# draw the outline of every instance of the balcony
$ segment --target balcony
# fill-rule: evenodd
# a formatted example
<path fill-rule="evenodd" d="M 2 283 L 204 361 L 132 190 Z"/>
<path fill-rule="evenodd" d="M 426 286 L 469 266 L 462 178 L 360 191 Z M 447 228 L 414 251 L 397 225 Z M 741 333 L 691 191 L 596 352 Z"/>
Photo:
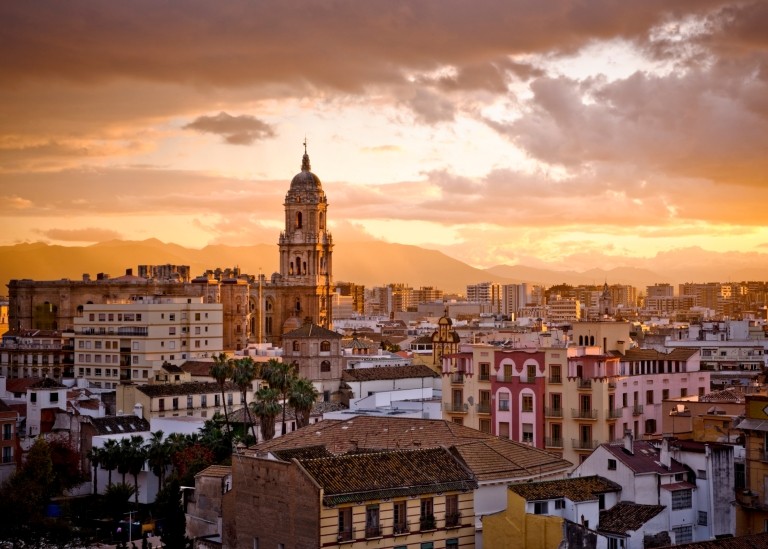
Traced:
<path fill-rule="evenodd" d="M 510 374 L 511 375 L 503 375 L 502 377 L 502 381 L 508 383 L 512 382 L 512 381 L 517 377 Z"/>
<path fill-rule="evenodd" d="M 632 415 L 634 416 L 638 416 L 643 414 L 643 405 L 634 405 L 632 409 Z"/>
<path fill-rule="evenodd" d="M 436 519 L 433 515 L 420 516 L 420 531 L 427 531 L 436 529 Z"/>
<path fill-rule="evenodd" d="M 562 377 L 559 375 L 550 375 L 547 381 L 551 384 L 562 384 Z"/>
<path fill-rule="evenodd" d="M 598 447 L 599 443 L 595 440 L 572 439 L 572 445 L 573 449 L 578 450 L 593 450 Z"/>
<path fill-rule="evenodd" d="M 444 410 L 451 413 L 467 413 L 467 409 L 463 403 L 452 403 L 444 403 Z"/>
<path fill-rule="evenodd" d="M 464 382 L 464 375 L 461 373 L 453 373 L 455 374 L 451 374 L 451 383 L 454 384 L 463 384 Z"/>
<path fill-rule="evenodd" d="M 365 530 L 365 536 L 367 539 L 381 537 L 382 535 L 382 528 L 378 525 L 366 525 Z"/>
<path fill-rule="evenodd" d="M 618 384 L 614 381 L 609 381 L 608 384 L 608 388 L 611 389 L 616 389 L 617 385 Z"/>
<path fill-rule="evenodd" d="M 563 439 L 561 438 L 557 438 L 545 437 L 545 446 L 551 448 L 563 448 Z"/>
<path fill-rule="evenodd" d="M 596 409 L 572 409 L 572 418 L 594 420 L 598 418 L 598 414 Z"/>
<path fill-rule="evenodd" d="M 479 381 L 483 381 L 487 382 L 490 381 L 490 375 L 487 373 L 481 373 L 480 375 L 479 373 L 478 379 Z"/>
<path fill-rule="evenodd" d="M 616 409 L 608 409 L 606 412 L 606 417 L 609 419 L 614 419 L 621 418 L 622 416 L 622 411 L 621 407 Z"/>
<path fill-rule="evenodd" d="M 491 406 L 490 402 L 481 402 L 477 404 L 477 408 L 476 409 L 477 413 L 488 414 L 492 413 L 491 412 Z"/>
<path fill-rule="evenodd" d="M 354 528 L 347 528 L 338 532 L 337 538 L 338 542 L 350 542 L 355 540 L 354 532 Z"/>
<path fill-rule="evenodd" d="M 577 378 L 577 389 L 584 390 L 591 390 L 592 386 L 592 381 L 591 379 L 587 379 Z"/>
<path fill-rule="evenodd" d="M 545 417 L 556 418 L 562 418 L 563 416 L 563 409 L 559 408 L 545 407 Z"/>
<path fill-rule="evenodd" d="M 519 377 L 519 382 L 523 384 L 535 384 L 536 382 L 536 377 Z"/>
<path fill-rule="evenodd" d="M 456 512 L 454 513 L 447 513 L 445 517 L 446 528 L 460 527 L 461 523 L 461 512 Z"/>
<path fill-rule="evenodd" d="M 399 522 L 395 522 L 393 526 L 393 535 L 401 535 L 410 533 L 410 527 L 408 521 L 401 521 Z"/>

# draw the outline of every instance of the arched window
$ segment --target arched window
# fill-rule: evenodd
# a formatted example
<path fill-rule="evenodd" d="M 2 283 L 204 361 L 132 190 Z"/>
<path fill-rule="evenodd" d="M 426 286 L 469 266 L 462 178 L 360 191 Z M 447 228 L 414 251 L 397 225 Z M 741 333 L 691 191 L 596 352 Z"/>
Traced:
<path fill-rule="evenodd" d="M 329 341 L 322 341 L 320 345 L 320 351 L 323 352 L 330 352 L 331 348 L 331 345 Z"/>
<path fill-rule="evenodd" d="M 301 273 L 301 258 L 297 256 L 295 262 L 295 273 L 298 275 L 302 274 Z"/>
<path fill-rule="evenodd" d="M 320 230 L 324 230 L 325 228 L 325 221 L 324 214 L 325 213 L 321 212 L 319 214 L 319 228 Z"/>
<path fill-rule="evenodd" d="M 302 227 L 302 211 L 301 213 L 300 211 L 296 213 L 295 226 L 296 229 L 301 229 Z"/>
<path fill-rule="evenodd" d="M 329 361 L 326 360 L 321 362 L 320 372 L 330 372 L 331 370 L 331 365 Z"/>

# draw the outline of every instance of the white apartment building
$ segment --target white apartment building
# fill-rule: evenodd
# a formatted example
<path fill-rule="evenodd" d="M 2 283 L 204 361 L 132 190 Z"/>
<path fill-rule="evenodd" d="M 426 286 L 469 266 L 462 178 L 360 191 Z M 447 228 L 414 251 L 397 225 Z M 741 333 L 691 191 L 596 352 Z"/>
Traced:
<path fill-rule="evenodd" d="M 581 317 L 581 305 L 578 300 L 570 299 L 554 299 L 549 301 L 547 305 L 548 313 L 548 320 L 553 323 L 564 322 L 573 322 L 578 321 Z"/>
<path fill-rule="evenodd" d="M 487 282 L 483 282 L 472 285 L 467 285 L 466 290 L 466 298 L 468 302 L 489 303 L 492 305 L 492 313 L 498 314 L 502 313 L 502 287 L 500 283 Z"/>
<path fill-rule="evenodd" d="M 92 386 L 111 389 L 123 381 L 148 383 L 165 362 L 179 366 L 187 360 L 211 357 L 223 351 L 223 305 L 214 303 L 204 303 L 202 297 L 183 297 L 155 296 L 138 298 L 134 300 L 100 304 L 88 304 L 84 306 L 82 315 L 74 319 L 74 367 L 76 376 L 86 378 Z"/>

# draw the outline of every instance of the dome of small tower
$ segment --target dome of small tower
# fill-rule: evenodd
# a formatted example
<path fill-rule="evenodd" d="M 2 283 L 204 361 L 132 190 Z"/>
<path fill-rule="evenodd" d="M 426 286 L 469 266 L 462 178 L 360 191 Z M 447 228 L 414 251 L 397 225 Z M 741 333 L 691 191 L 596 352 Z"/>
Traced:
<path fill-rule="evenodd" d="M 301 171 L 293 177 L 290 187 L 290 191 L 312 191 L 321 190 L 322 188 L 320 180 L 311 170 L 310 160 L 305 147 L 305 152 L 302 161 Z"/>

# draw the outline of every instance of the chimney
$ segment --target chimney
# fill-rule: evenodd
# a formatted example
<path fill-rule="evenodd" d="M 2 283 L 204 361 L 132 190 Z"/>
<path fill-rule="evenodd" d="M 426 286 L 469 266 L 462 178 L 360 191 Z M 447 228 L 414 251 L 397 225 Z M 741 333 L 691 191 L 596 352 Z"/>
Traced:
<path fill-rule="evenodd" d="M 125 273 L 126 276 L 132 276 L 133 273 L 132 268 L 126 268 Z"/>
<path fill-rule="evenodd" d="M 628 453 L 632 455 L 634 454 L 633 449 L 633 436 L 631 430 L 627 429 L 624 434 L 624 442 L 623 447 Z"/>
<path fill-rule="evenodd" d="M 671 455 L 669 445 L 670 440 L 669 437 L 663 437 L 660 452 L 660 461 L 662 465 L 668 469 L 671 467 Z"/>

